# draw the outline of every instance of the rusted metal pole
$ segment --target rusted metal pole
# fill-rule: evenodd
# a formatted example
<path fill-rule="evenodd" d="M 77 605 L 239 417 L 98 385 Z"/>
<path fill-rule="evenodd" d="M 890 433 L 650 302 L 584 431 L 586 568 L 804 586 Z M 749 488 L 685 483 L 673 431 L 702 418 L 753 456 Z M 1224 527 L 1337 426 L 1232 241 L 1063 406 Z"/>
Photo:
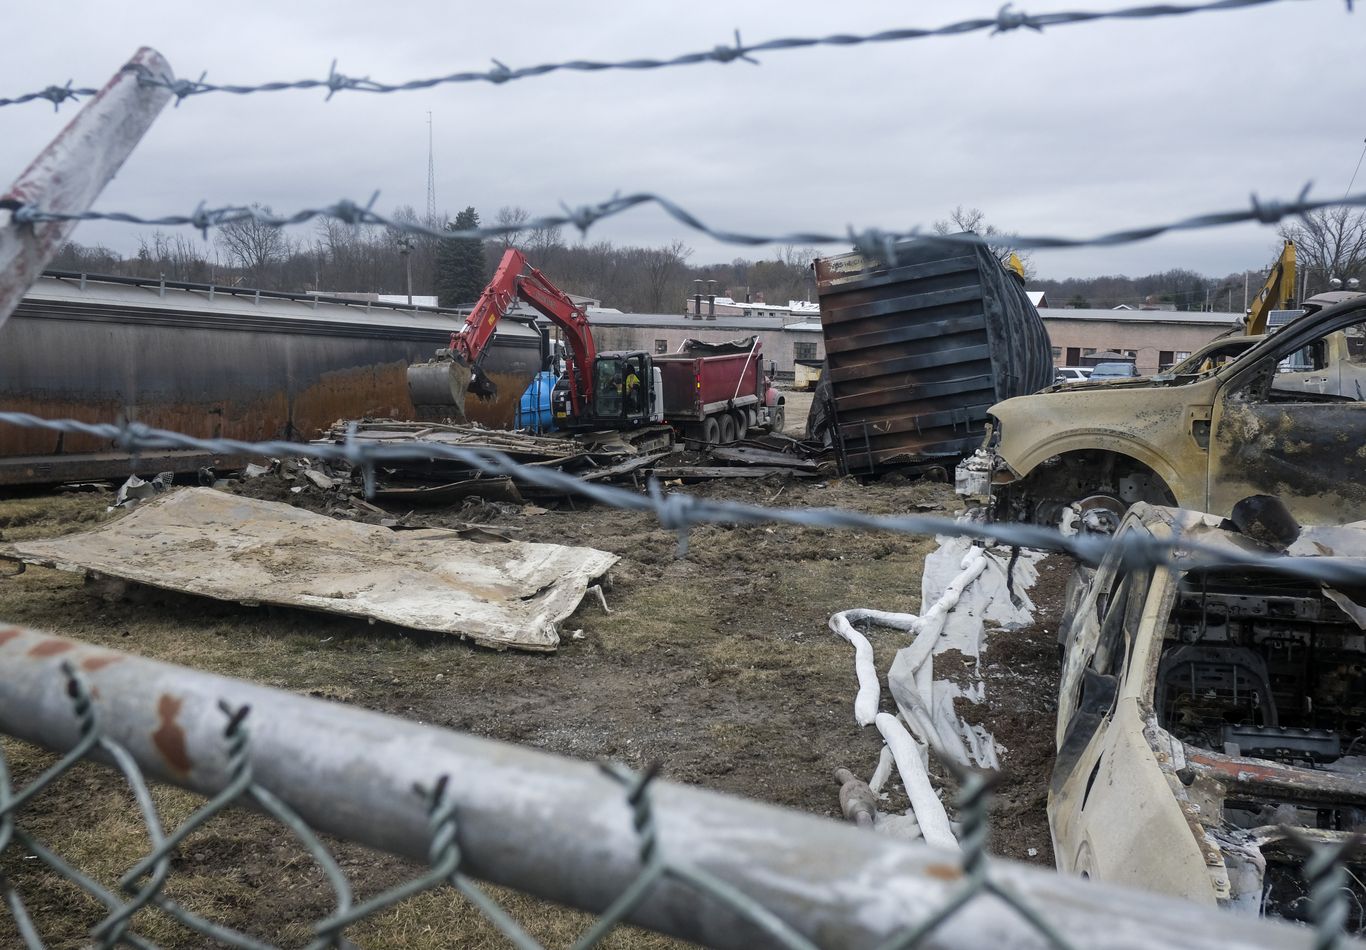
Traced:
<path fill-rule="evenodd" d="M 144 84 L 143 77 L 171 82 L 174 78 L 168 62 L 156 51 L 144 46 L 77 114 L 55 139 L 40 153 L 0 199 L 0 208 L 11 212 L 0 224 L 0 327 L 76 226 L 76 221 L 14 222 L 13 211 L 24 206 L 54 213 L 77 214 L 85 212 L 116 173 L 174 93 L 164 83 Z"/>
<path fill-rule="evenodd" d="M 621 785 L 594 765 L 138 657 L 17 627 L 0 628 L 0 732 L 62 752 L 80 738 L 61 664 L 68 661 L 86 678 L 104 735 L 125 747 L 149 775 L 209 795 L 227 784 L 224 701 L 232 708 L 249 707 L 249 754 L 255 781 L 288 803 L 312 828 L 422 862 L 428 854 L 427 810 L 414 789 L 447 777 L 446 795 L 454 802 L 464 869 L 472 875 L 587 911 L 602 912 L 640 876 L 640 841 Z M 755 901 L 820 947 L 874 947 L 936 914 L 968 883 L 961 855 L 898 841 L 823 818 L 662 781 L 652 785 L 658 845 L 668 860 L 704 870 Z M 1311 946 L 1313 930 L 1252 920 L 1183 901 L 1105 886 L 994 858 L 990 875 L 1080 948 L 1257 948 Z M 726 903 L 671 880 L 660 880 L 630 917 L 634 923 L 708 945 L 746 950 L 773 945 L 773 938 Z M 919 945 L 939 948 L 1044 947 L 1046 940 L 997 897 L 981 893 Z"/>

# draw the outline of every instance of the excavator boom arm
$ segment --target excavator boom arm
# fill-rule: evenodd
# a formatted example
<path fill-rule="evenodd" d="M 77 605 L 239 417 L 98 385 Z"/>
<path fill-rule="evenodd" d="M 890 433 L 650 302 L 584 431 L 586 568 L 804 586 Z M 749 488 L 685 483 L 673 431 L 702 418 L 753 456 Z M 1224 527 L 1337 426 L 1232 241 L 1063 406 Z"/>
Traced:
<path fill-rule="evenodd" d="M 1269 316 L 1273 309 L 1286 309 L 1293 298 L 1296 278 L 1296 254 L 1294 242 L 1287 240 L 1279 257 L 1273 265 L 1265 283 L 1252 302 L 1247 318 L 1246 333 L 1250 335 L 1259 335 L 1267 332 Z"/>
<path fill-rule="evenodd" d="M 515 248 L 508 248 L 488 285 L 484 289 L 462 328 L 451 336 L 450 348 L 453 355 L 457 355 L 468 364 L 475 365 L 496 332 L 497 324 L 513 305 L 521 272 L 526 264 L 525 256 Z"/>
<path fill-rule="evenodd" d="M 564 334 L 572 356 L 568 367 L 571 397 L 576 414 L 580 414 L 585 406 L 591 404 L 593 393 L 592 371 L 597 355 L 596 346 L 586 312 L 534 267 L 518 281 L 518 293 L 521 298 L 554 323 Z"/>
<path fill-rule="evenodd" d="M 467 318 L 464 326 L 450 337 L 451 354 L 470 366 L 477 366 L 486 348 L 493 338 L 498 324 L 519 297 L 558 326 L 567 340 L 572 356 L 568 366 L 571 398 L 576 415 L 591 402 L 593 389 L 592 370 L 597 352 L 586 312 L 538 270 L 529 266 L 523 253 L 514 247 L 505 252 L 492 278 Z"/>

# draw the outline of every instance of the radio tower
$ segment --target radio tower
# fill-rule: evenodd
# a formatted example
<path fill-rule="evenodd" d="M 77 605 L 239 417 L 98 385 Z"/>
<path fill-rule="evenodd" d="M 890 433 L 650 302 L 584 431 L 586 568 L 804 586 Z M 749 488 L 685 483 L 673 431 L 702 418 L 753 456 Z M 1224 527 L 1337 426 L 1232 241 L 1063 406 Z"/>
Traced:
<path fill-rule="evenodd" d="M 428 114 L 429 136 L 429 153 L 427 183 L 427 205 L 426 212 L 427 218 L 426 222 L 429 227 L 435 227 L 437 220 L 436 199 L 433 146 L 432 141 L 432 114 L 429 110 Z"/>

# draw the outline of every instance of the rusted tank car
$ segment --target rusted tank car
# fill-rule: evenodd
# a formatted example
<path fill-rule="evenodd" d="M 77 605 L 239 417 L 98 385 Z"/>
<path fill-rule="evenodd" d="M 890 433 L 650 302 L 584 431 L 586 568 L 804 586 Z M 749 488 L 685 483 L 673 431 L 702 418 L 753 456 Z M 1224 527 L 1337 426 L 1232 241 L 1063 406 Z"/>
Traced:
<path fill-rule="evenodd" d="M 307 440 L 338 419 L 376 416 L 410 419 L 415 415 L 406 387 L 406 366 L 428 358 L 460 324 L 453 311 L 322 297 L 123 278 L 97 278 L 50 272 L 36 283 L 0 332 L 0 409 L 94 422 L 132 420 L 201 437 Z M 134 465 L 111 445 L 94 438 L 0 425 L 0 485 L 112 477 L 138 472 L 184 471 L 241 461 L 186 452 L 143 453 Z M 517 398 L 543 362 L 543 336 L 531 323 L 510 319 L 501 327 L 486 364 L 500 391 L 493 401 L 470 400 L 470 419 L 492 426 L 511 426 Z"/>

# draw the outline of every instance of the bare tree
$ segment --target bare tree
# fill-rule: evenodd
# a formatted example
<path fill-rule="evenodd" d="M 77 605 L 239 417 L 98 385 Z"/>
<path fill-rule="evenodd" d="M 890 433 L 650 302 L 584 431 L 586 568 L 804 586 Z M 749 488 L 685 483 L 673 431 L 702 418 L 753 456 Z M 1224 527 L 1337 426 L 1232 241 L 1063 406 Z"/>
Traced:
<path fill-rule="evenodd" d="M 277 282 L 276 270 L 295 250 L 294 245 L 280 227 L 264 223 L 253 217 L 228 223 L 219 228 L 216 239 L 231 263 L 242 269 L 251 285 L 266 289 L 277 289 L 271 285 Z M 270 207 L 253 204 L 252 209 L 268 215 L 272 213 Z"/>
<path fill-rule="evenodd" d="M 495 224 L 499 227 L 505 227 L 515 229 L 503 235 L 496 240 L 500 253 L 512 247 L 521 247 L 524 239 L 525 226 L 530 219 L 530 215 L 527 210 L 518 206 L 502 206 L 495 214 Z"/>
<path fill-rule="evenodd" d="M 642 249 L 639 256 L 644 271 L 649 313 L 664 313 L 667 300 L 670 313 L 676 309 L 676 301 L 684 295 L 682 279 L 687 258 L 693 253 L 681 240 L 676 240 L 665 247 Z"/>
<path fill-rule="evenodd" d="M 1282 225 L 1277 232 L 1283 239 L 1295 241 L 1297 265 L 1308 274 L 1307 287 L 1310 294 L 1329 289 L 1328 281 L 1333 278 L 1347 280 L 1351 278 L 1366 279 L 1366 210 L 1343 207 L 1330 207 L 1309 212 L 1294 223 Z"/>
<path fill-rule="evenodd" d="M 936 234 L 945 235 L 961 232 L 972 232 L 983 239 L 994 256 L 1005 266 L 1009 266 L 1011 254 L 1016 254 L 1024 269 L 1024 276 L 1027 281 L 1035 279 L 1036 272 L 1030 255 L 1017 249 L 1011 242 L 1012 235 L 1003 232 L 986 222 L 984 212 L 976 208 L 965 208 L 961 205 L 956 207 L 947 220 L 937 220 L 932 227 Z"/>
<path fill-rule="evenodd" d="M 527 255 L 533 266 L 543 270 L 552 270 L 563 256 L 565 245 L 561 235 L 561 226 L 541 226 L 521 232 L 522 239 L 520 245 Z"/>
<path fill-rule="evenodd" d="M 170 280 L 194 282 L 209 282 L 213 276 L 213 266 L 208 259 L 200 242 L 184 234 L 168 234 L 158 229 L 149 236 L 141 236 L 136 257 L 137 267 L 142 276 L 156 277 L 161 275 Z"/>

